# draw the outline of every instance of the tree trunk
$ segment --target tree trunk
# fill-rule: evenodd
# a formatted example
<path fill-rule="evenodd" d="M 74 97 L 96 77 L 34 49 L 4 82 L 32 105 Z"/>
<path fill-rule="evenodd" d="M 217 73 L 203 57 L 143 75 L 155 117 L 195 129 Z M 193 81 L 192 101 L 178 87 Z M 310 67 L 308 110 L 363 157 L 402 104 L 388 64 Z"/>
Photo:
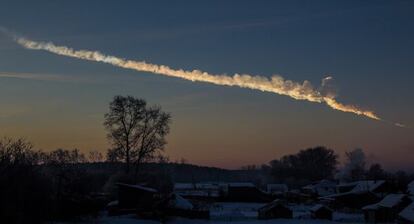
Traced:
<path fill-rule="evenodd" d="M 126 154 L 126 173 L 129 174 L 130 170 L 130 154 L 129 149 L 127 149 Z"/>

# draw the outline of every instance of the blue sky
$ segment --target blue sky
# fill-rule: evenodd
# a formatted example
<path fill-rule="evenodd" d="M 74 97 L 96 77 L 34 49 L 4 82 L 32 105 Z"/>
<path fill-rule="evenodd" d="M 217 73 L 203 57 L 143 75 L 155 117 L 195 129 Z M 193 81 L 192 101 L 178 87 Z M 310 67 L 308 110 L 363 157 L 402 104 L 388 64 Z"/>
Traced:
<path fill-rule="evenodd" d="M 374 110 L 385 119 L 414 126 L 414 94 L 412 90 L 414 66 L 414 14 L 414 2 L 410 1 L 119 1 L 8 1 L 0 0 L 0 26 L 34 40 L 49 41 L 79 49 L 98 50 L 107 54 L 190 70 L 197 69 L 220 74 L 244 73 L 267 76 L 275 74 L 300 82 L 308 80 L 318 87 L 321 79 L 328 75 L 334 76 L 340 101 Z M 377 160 L 390 168 L 412 168 L 414 144 L 412 128 L 401 129 L 388 124 L 332 110 L 324 105 L 294 100 L 284 96 L 233 87 L 216 86 L 121 69 L 107 65 L 58 56 L 45 52 L 23 49 L 5 35 L 0 35 L 0 135 L 24 136 L 33 141 L 36 146 L 48 150 L 59 147 L 76 148 L 87 151 L 93 148 L 105 151 L 108 146 L 102 124 L 103 116 L 112 97 L 118 94 L 128 94 L 144 98 L 151 104 L 159 104 L 173 115 L 173 124 L 166 153 L 173 159 L 185 158 L 194 163 L 234 168 L 251 163 L 263 163 L 273 158 L 311 146 L 324 145 L 334 148 L 339 153 L 358 147 L 364 148 L 372 160 Z M 19 74 L 20 78 L 1 77 L 1 74 Z"/>

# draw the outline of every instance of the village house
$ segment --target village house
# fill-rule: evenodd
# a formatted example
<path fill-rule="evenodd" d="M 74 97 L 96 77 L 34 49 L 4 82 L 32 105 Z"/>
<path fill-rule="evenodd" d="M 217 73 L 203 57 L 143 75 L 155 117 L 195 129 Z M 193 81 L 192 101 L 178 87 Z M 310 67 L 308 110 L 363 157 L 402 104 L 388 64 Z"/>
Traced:
<path fill-rule="evenodd" d="M 216 199 L 222 194 L 220 193 L 224 191 L 225 186 L 224 184 L 214 183 L 175 183 L 174 186 L 174 192 L 183 197 L 190 199 L 206 200 L 207 199 Z"/>
<path fill-rule="evenodd" d="M 404 194 L 391 194 L 383 198 L 380 202 L 363 207 L 364 215 L 366 223 L 388 223 L 392 222 L 397 218 L 399 213 L 413 201 L 406 195 Z"/>
<path fill-rule="evenodd" d="M 269 202 L 273 200 L 270 194 L 259 189 L 253 183 L 247 182 L 241 182 L 239 183 L 176 183 L 174 186 L 174 192 L 183 197 L 187 199 L 204 200 L 229 201 L 236 202 Z"/>
<path fill-rule="evenodd" d="M 289 190 L 287 185 L 285 184 L 267 184 L 266 189 L 268 194 L 275 195 L 282 194 L 288 192 L 288 190 Z"/>
<path fill-rule="evenodd" d="M 262 207 L 258 210 L 258 218 L 261 219 L 276 219 L 281 218 L 290 219 L 293 217 L 293 213 L 291 209 L 285 205 L 284 204 L 281 200 L 278 199 Z"/>
<path fill-rule="evenodd" d="M 168 197 L 166 197 L 159 201 L 155 208 L 159 213 L 165 216 L 175 216 L 188 218 L 195 219 L 209 219 L 209 211 L 207 210 L 200 209 L 196 209 L 194 205 L 188 200 L 175 193 L 171 193 Z"/>
<path fill-rule="evenodd" d="M 311 217 L 314 219 L 321 219 L 332 220 L 333 210 L 323 205 L 319 204 L 314 206 L 310 209 L 311 215 Z"/>
<path fill-rule="evenodd" d="M 328 180 L 321 180 L 321 181 L 313 183 L 302 188 L 303 192 L 306 193 L 316 195 L 320 197 L 322 197 L 335 194 L 336 192 L 336 188 L 337 184 L 335 182 Z"/>
<path fill-rule="evenodd" d="M 273 200 L 273 199 L 270 194 L 268 194 L 259 189 L 252 183 L 229 183 L 226 188 L 225 191 L 225 195 L 224 200 L 226 201 L 237 202 L 269 202 Z"/>
<path fill-rule="evenodd" d="M 414 224 L 414 202 L 413 202 L 405 208 L 400 212 L 398 216 L 397 223 L 402 224 Z"/>
<path fill-rule="evenodd" d="M 119 183 L 117 184 L 118 188 L 118 207 L 121 209 L 139 209 L 137 210 L 151 208 L 151 207 L 154 203 L 154 195 L 158 192 L 155 189 L 138 185 L 134 185 Z"/>
<path fill-rule="evenodd" d="M 376 203 L 388 194 L 393 191 L 393 187 L 387 182 L 383 180 L 376 181 L 359 181 L 348 183 L 339 184 L 337 187 L 337 194 L 330 195 L 320 198 L 323 200 L 331 201 L 329 202 L 336 207 L 345 207 L 357 209 L 360 209 L 365 206 Z"/>
<path fill-rule="evenodd" d="M 361 180 L 363 181 L 358 181 L 347 183 L 342 183 L 337 185 L 337 193 L 342 193 L 361 192 L 368 191 L 373 193 L 379 197 L 382 198 L 394 190 L 394 187 L 388 182 L 384 180 Z"/>
<path fill-rule="evenodd" d="M 373 193 L 368 191 L 362 191 L 360 192 L 350 192 L 331 195 L 325 197 L 321 197 L 320 199 L 325 201 L 329 201 L 330 205 L 331 205 L 336 208 L 341 208 L 343 207 L 355 209 L 360 209 L 365 206 L 377 202 L 381 199 Z"/>

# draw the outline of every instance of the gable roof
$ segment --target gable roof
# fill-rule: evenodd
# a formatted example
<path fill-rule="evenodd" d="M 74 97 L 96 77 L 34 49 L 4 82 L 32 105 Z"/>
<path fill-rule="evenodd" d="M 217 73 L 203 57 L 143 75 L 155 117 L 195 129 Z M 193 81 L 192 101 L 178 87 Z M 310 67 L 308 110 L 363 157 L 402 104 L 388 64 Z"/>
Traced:
<path fill-rule="evenodd" d="M 379 202 L 375 204 L 373 204 L 363 207 L 364 210 L 369 210 L 373 209 L 373 210 L 377 209 L 381 207 L 388 208 L 392 208 L 396 206 L 403 201 L 403 199 L 407 196 L 403 194 L 389 194 L 383 199 Z"/>
<path fill-rule="evenodd" d="M 409 194 L 414 195 L 414 181 L 411 181 L 407 186 L 407 190 Z"/>
<path fill-rule="evenodd" d="M 310 209 L 311 212 L 315 212 L 323 208 L 324 209 L 331 211 L 333 210 L 329 208 L 328 207 L 321 204 L 317 204 L 315 205 L 311 208 Z"/>
<path fill-rule="evenodd" d="M 284 205 L 282 201 L 278 199 L 275 200 L 267 204 L 260 208 L 259 207 L 259 211 L 263 211 L 265 212 L 270 210 L 278 206 L 284 207 L 288 209 L 289 209 L 288 207 Z"/>
<path fill-rule="evenodd" d="M 254 187 L 256 186 L 252 183 L 248 182 L 242 182 L 238 183 L 236 182 L 234 183 L 228 183 L 228 187 Z"/>
<path fill-rule="evenodd" d="M 267 184 L 267 191 L 284 191 L 282 192 L 288 191 L 288 186 L 285 184 Z"/>
<path fill-rule="evenodd" d="M 414 202 L 412 203 L 399 213 L 399 216 L 409 221 L 414 222 Z"/>
<path fill-rule="evenodd" d="M 348 192 L 356 192 L 371 191 L 375 191 L 378 187 L 382 186 L 385 182 L 385 180 L 379 180 L 375 181 L 371 180 L 366 180 L 362 181 L 358 181 L 347 183 L 343 183 L 338 185 L 338 187 L 354 187 Z"/>
<path fill-rule="evenodd" d="M 171 207 L 182 209 L 189 210 L 193 209 L 193 204 L 189 201 L 180 196 L 180 195 L 173 193 L 171 198 L 170 203 L 169 201 Z"/>
<path fill-rule="evenodd" d="M 149 192 L 155 193 L 158 191 L 152 188 L 146 187 L 145 187 L 141 185 L 134 185 L 121 183 L 117 183 L 118 186 L 121 186 L 130 188 L 137 189 Z"/>

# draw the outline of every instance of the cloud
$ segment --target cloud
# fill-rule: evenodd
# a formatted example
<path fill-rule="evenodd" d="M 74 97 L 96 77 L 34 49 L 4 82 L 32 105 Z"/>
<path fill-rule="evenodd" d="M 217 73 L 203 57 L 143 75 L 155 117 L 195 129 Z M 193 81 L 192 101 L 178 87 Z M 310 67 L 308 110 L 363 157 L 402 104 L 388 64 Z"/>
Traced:
<path fill-rule="evenodd" d="M 310 82 L 306 80 L 300 83 L 285 79 L 279 75 L 274 75 L 270 78 L 262 76 L 243 74 L 234 74 L 233 76 L 212 74 L 198 70 L 189 71 L 181 69 L 174 69 L 165 65 L 159 65 L 148 63 L 144 61 L 138 61 L 130 60 L 104 54 L 100 52 L 87 50 L 77 50 L 64 46 L 57 46 L 50 42 L 38 42 L 20 37 L 15 37 L 16 42 L 27 49 L 38 50 L 44 50 L 56 54 L 80 59 L 84 60 L 93 61 L 110 64 L 118 67 L 167 76 L 179 78 L 195 82 L 204 82 L 224 86 L 235 86 L 279 94 L 287 96 L 297 100 L 304 100 L 317 103 L 323 103 L 335 110 L 352 113 L 370 118 L 376 120 L 382 120 L 374 111 L 362 109 L 354 105 L 347 105 L 337 101 L 335 95 L 330 94 L 326 95 L 317 88 L 314 88 Z M 322 87 L 326 86 L 326 83 L 333 78 L 328 77 L 322 80 Z"/>
<path fill-rule="evenodd" d="M 87 81 L 85 80 L 87 79 L 82 79 L 82 78 L 65 75 L 44 74 L 29 73 L 25 73 L 5 72 L 0 72 L 0 78 L 6 78 L 25 79 L 33 80 L 48 81 L 67 82 Z"/>

